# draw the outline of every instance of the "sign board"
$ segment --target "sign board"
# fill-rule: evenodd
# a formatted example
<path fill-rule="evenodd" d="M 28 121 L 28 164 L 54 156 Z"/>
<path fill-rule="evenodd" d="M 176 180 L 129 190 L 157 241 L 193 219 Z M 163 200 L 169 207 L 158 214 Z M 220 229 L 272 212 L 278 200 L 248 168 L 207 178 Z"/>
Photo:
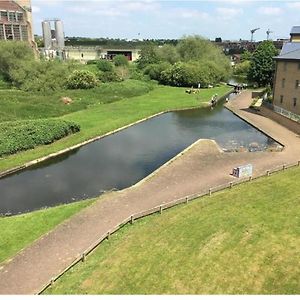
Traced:
<path fill-rule="evenodd" d="M 253 168 L 251 164 L 247 164 L 249 165 L 241 166 L 237 167 L 233 169 L 232 175 L 239 178 L 244 177 L 248 177 L 252 176 L 253 172 Z"/>

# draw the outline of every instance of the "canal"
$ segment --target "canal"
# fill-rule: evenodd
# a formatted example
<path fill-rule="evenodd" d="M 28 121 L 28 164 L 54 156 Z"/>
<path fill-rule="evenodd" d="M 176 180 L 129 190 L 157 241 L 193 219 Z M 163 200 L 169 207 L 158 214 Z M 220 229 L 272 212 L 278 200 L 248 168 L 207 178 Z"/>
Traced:
<path fill-rule="evenodd" d="M 63 203 L 67 203 L 97 196 L 106 191 L 113 189 L 123 189 L 134 184 L 144 178 L 198 139 L 214 139 L 226 151 L 264 151 L 269 147 L 278 147 L 277 143 L 242 120 L 223 107 L 222 102 L 212 110 L 208 108 L 190 110 L 166 113 L 118 132 L 70 152 L 0 179 L 0 214 L 15 214 L 27 212 L 45 207 L 54 206 Z"/>

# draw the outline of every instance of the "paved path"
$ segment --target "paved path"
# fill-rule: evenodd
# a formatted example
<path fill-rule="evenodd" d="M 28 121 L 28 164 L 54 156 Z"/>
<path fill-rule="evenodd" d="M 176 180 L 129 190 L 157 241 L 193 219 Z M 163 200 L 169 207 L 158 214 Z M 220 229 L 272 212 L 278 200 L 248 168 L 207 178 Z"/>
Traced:
<path fill-rule="evenodd" d="M 253 163 L 255 173 L 259 173 L 284 163 L 293 163 L 300 159 L 300 139 L 297 135 L 278 124 L 262 116 L 249 112 L 247 108 L 251 102 L 251 92 L 246 91 L 227 105 L 233 110 L 248 121 L 264 131 L 286 146 L 283 152 L 248 153 L 222 153 L 214 142 L 207 140 L 200 141 L 183 154 L 169 164 L 161 168 L 155 175 L 132 187 L 119 192 L 115 192 L 104 196 L 94 204 L 55 228 L 52 232 L 42 237 L 1 267 L 0 272 L 0 294 L 33 294 L 39 292 L 41 288 L 60 272 L 102 235 L 109 231 L 113 227 L 131 215 L 175 199 L 196 193 L 204 192 L 210 187 L 230 182 L 234 179 L 229 175 L 233 167 L 242 164 Z"/>

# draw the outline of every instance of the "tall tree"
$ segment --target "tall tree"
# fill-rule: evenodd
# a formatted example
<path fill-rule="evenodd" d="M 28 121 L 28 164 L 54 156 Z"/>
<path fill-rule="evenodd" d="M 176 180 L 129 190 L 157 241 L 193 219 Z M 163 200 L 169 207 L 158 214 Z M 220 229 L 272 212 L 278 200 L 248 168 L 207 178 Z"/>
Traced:
<path fill-rule="evenodd" d="M 273 78 L 275 70 L 275 63 L 273 57 L 278 55 L 278 51 L 275 47 L 272 41 L 263 41 L 257 48 L 253 54 L 251 61 L 249 70 L 248 75 L 248 79 L 253 82 L 255 82 L 260 86 L 272 85 Z"/>

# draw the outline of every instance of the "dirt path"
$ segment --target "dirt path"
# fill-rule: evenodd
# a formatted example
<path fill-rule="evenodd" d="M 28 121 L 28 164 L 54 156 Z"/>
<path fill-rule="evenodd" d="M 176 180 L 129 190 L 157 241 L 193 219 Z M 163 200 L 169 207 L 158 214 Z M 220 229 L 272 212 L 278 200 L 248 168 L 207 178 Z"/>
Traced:
<path fill-rule="evenodd" d="M 60 272 L 102 235 L 106 233 L 113 227 L 131 215 L 175 199 L 207 190 L 211 187 L 229 182 L 234 179 L 229 175 L 233 167 L 241 164 L 252 163 L 256 174 L 286 163 L 293 163 L 300 159 L 300 139 L 297 135 L 278 124 L 264 117 L 250 112 L 247 108 L 251 102 L 251 91 L 246 91 L 227 105 L 228 107 L 245 119 L 267 133 L 285 146 L 284 152 L 247 153 L 222 153 L 213 141 L 201 140 L 182 155 L 163 167 L 153 176 L 149 177 L 141 183 L 130 188 L 103 196 L 101 200 L 92 205 L 59 226 L 54 230 L 25 249 L 10 261 L 0 268 L 0 294 L 33 294 L 39 292 L 41 288 Z"/>

